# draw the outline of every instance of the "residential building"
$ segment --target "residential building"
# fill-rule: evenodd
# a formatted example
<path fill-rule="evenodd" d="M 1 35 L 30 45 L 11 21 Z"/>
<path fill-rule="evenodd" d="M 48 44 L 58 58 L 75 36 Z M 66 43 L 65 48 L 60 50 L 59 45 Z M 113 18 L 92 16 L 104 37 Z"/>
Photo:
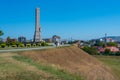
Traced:
<path fill-rule="evenodd" d="M 59 36 L 55 35 L 52 37 L 52 40 L 55 44 L 55 42 L 59 42 L 60 43 L 61 42 L 60 38 L 61 39 Z"/>
<path fill-rule="evenodd" d="M 21 42 L 26 42 L 26 37 L 24 37 L 22 36 L 18 38 L 18 41 Z"/>
<path fill-rule="evenodd" d="M 59 36 L 55 35 L 52 37 L 52 41 L 57 45 L 55 46 L 60 46 L 61 40 L 61 38 Z"/>
<path fill-rule="evenodd" d="M 52 38 L 45 38 L 47 39 L 44 39 L 42 40 L 48 43 L 52 43 Z"/>
<path fill-rule="evenodd" d="M 116 42 L 111 38 L 107 38 L 106 41 L 107 42 Z"/>
<path fill-rule="evenodd" d="M 105 52 L 106 49 L 108 49 L 112 52 L 115 53 L 113 52 L 118 52 L 119 50 L 120 49 L 114 46 L 108 46 L 104 48 L 100 47 L 98 47 L 99 52 L 101 53 Z"/>

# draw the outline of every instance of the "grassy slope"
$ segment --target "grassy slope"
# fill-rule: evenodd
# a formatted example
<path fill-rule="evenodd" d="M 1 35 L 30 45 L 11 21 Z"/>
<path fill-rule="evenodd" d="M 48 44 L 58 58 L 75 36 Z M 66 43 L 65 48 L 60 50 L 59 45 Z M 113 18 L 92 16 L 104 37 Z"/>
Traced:
<path fill-rule="evenodd" d="M 21 54 L 19 55 L 15 53 L 10 53 L 0 54 L 0 80 L 84 80 L 79 76 L 80 75 L 84 73 L 86 77 L 86 80 L 115 80 L 112 75 L 110 69 L 105 66 L 101 64 L 102 63 L 98 61 L 93 57 L 92 57 L 86 53 L 76 47 L 72 47 L 67 47 L 54 49 L 44 50 L 31 51 L 19 52 Z M 77 76 L 75 74 L 74 73 L 80 74 Z M 46 64 L 42 64 L 41 61 L 45 63 Z M 60 68 L 58 66 L 59 64 Z M 69 72 L 71 73 L 68 73 Z"/>
<path fill-rule="evenodd" d="M 57 69 L 57 68 L 45 65 L 35 62 L 31 59 L 24 57 L 21 56 L 15 53 L 3 53 L 5 54 L 0 54 L 0 80 L 84 80 L 79 77 L 74 75 L 72 75 L 62 70 Z"/>
<path fill-rule="evenodd" d="M 43 71 L 40 70 L 35 68 L 35 67 L 26 63 L 22 62 L 20 62 L 12 58 L 12 56 L 17 56 L 15 53 L 15 55 L 12 53 L 6 53 L 4 54 L 0 54 L 0 80 L 49 80 L 47 79 L 52 80 L 56 80 L 57 78 L 53 76 L 43 72 Z"/>
<path fill-rule="evenodd" d="M 57 77 L 59 78 L 57 79 L 66 80 L 84 80 L 79 76 L 75 76 L 77 75 L 70 74 L 67 72 L 61 69 L 58 69 L 58 68 L 54 66 L 54 67 L 47 65 L 36 62 L 33 60 L 27 57 L 19 56 L 13 56 L 13 58 L 19 61 L 28 63 L 29 64 L 34 66 L 40 70 L 44 71 Z"/>
<path fill-rule="evenodd" d="M 84 76 L 86 79 L 87 80 L 116 80 L 112 73 L 111 69 L 108 67 L 104 65 L 99 61 L 95 58 L 86 53 L 80 49 L 74 46 L 69 46 L 71 47 L 64 47 L 51 49 L 45 50 L 29 51 L 25 51 L 20 53 L 21 56 L 28 57 L 38 62 L 43 63 L 47 65 L 49 64 L 50 65 L 54 65 L 60 69 L 63 69 L 61 70 L 66 71 L 72 74 L 75 74 L 79 76 L 80 75 Z"/>
<path fill-rule="evenodd" d="M 115 72 L 116 77 L 118 77 L 119 79 L 120 80 L 120 60 L 120 56 L 95 56 L 96 58 L 104 63 L 113 69 L 114 74 Z"/>

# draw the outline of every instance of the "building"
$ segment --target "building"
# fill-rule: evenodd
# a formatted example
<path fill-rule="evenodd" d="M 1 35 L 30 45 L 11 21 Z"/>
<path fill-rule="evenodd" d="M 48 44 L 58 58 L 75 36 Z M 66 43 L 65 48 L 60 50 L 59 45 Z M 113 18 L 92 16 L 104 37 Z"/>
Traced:
<path fill-rule="evenodd" d="M 36 8 L 35 13 L 36 14 L 35 17 L 35 31 L 33 40 L 34 42 L 38 42 L 42 41 L 41 34 L 40 19 L 40 8 Z"/>
<path fill-rule="evenodd" d="M 106 38 L 106 42 L 116 42 L 111 38 Z"/>
<path fill-rule="evenodd" d="M 106 49 L 108 49 L 112 52 L 114 53 L 119 51 L 119 48 L 112 46 L 108 46 L 104 48 L 100 47 L 98 49 L 100 53 L 104 53 Z"/>
<path fill-rule="evenodd" d="M 26 42 L 26 37 L 20 36 L 22 37 L 18 37 L 18 41 L 20 42 L 24 42 L 22 43 Z"/>
<path fill-rule="evenodd" d="M 46 42 L 48 43 L 52 43 L 52 38 L 46 38 L 42 40 Z"/>
<path fill-rule="evenodd" d="M 62 40 L 61 43 L 66 44 L 68 44 L 69 41 L 67 40 Z"/>
<path fill-rule="evenodd" d="M 52 40 L 55 44 L 55 42 L 59 42 L 60 44 L 61 39 L 60 41 L 61 38 L 59 36 L 55 35 L 52 37 Z"/>
<path fill-rule="evenodd" d="M 111 52 L 118 52 L 120 50 L 116 47 L 112 46 L 110 47 L 106 47 L 106 49 L 110 49 Z"/>
<path fill-rule="evenodd" d="M 55 46 L 60 46 L 61 40 L 61 38 L 59 36 L 55 35 L 52 37 L 52 41 L 57 45 Z"/>
<path fill-rule="evenodd" d="M 17 42 L 17 39 L 11 39 L 7 40 L 6 38 L 6 42 Z"/>

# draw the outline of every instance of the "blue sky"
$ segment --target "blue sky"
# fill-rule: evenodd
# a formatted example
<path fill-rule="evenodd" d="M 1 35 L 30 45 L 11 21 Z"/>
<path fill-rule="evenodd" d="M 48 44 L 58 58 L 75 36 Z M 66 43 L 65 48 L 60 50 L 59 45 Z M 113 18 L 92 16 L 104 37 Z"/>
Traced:
<path fill-rule="evenodd" d="M 40 16 L 41 15 L 40 21 L 42 29 L 42 37 L 45 38 L 49 38 L 56 34 L 62 37 L 62 39 L 68 39 L 71 37 L 74 39 L 78 39 L 87 40 L 89 39 L 103 37 L 105 33 L 106 33 L 111 36 L 120 36 L 120 1 L 118 0 L 0 0 L 0 29 L 2 29 L 4 33 L 5 34 L 1 37 L 5 38 L 8 36 L 13 37 L 11 38 L 16 38 L 19 36 L 24 36 L 28 38 L 26 39 L 32 39 L 34 34 L 35 20 L 35 9 L 36 7 L 40 7 L 41 12 Z"/>

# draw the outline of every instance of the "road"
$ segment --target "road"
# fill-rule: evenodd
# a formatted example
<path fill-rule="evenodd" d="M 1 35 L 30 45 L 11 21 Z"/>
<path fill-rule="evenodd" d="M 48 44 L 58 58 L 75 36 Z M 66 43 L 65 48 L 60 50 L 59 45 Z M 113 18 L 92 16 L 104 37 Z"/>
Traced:
<path fill-rule="evenodd" d="M 22 51 L 35 50 L 39 50 L 46 49 L 55 48 L 55 46 L 48 46 L 44 47 L 40 47 L 34 48 L 30 48 L 18 49 L 12 49 L 4 50 L 0 50 L 0 53 L 9 52 L 11 52 Z M 71 46 L 69 45 L 62 45 L 65 46 Z"/>

